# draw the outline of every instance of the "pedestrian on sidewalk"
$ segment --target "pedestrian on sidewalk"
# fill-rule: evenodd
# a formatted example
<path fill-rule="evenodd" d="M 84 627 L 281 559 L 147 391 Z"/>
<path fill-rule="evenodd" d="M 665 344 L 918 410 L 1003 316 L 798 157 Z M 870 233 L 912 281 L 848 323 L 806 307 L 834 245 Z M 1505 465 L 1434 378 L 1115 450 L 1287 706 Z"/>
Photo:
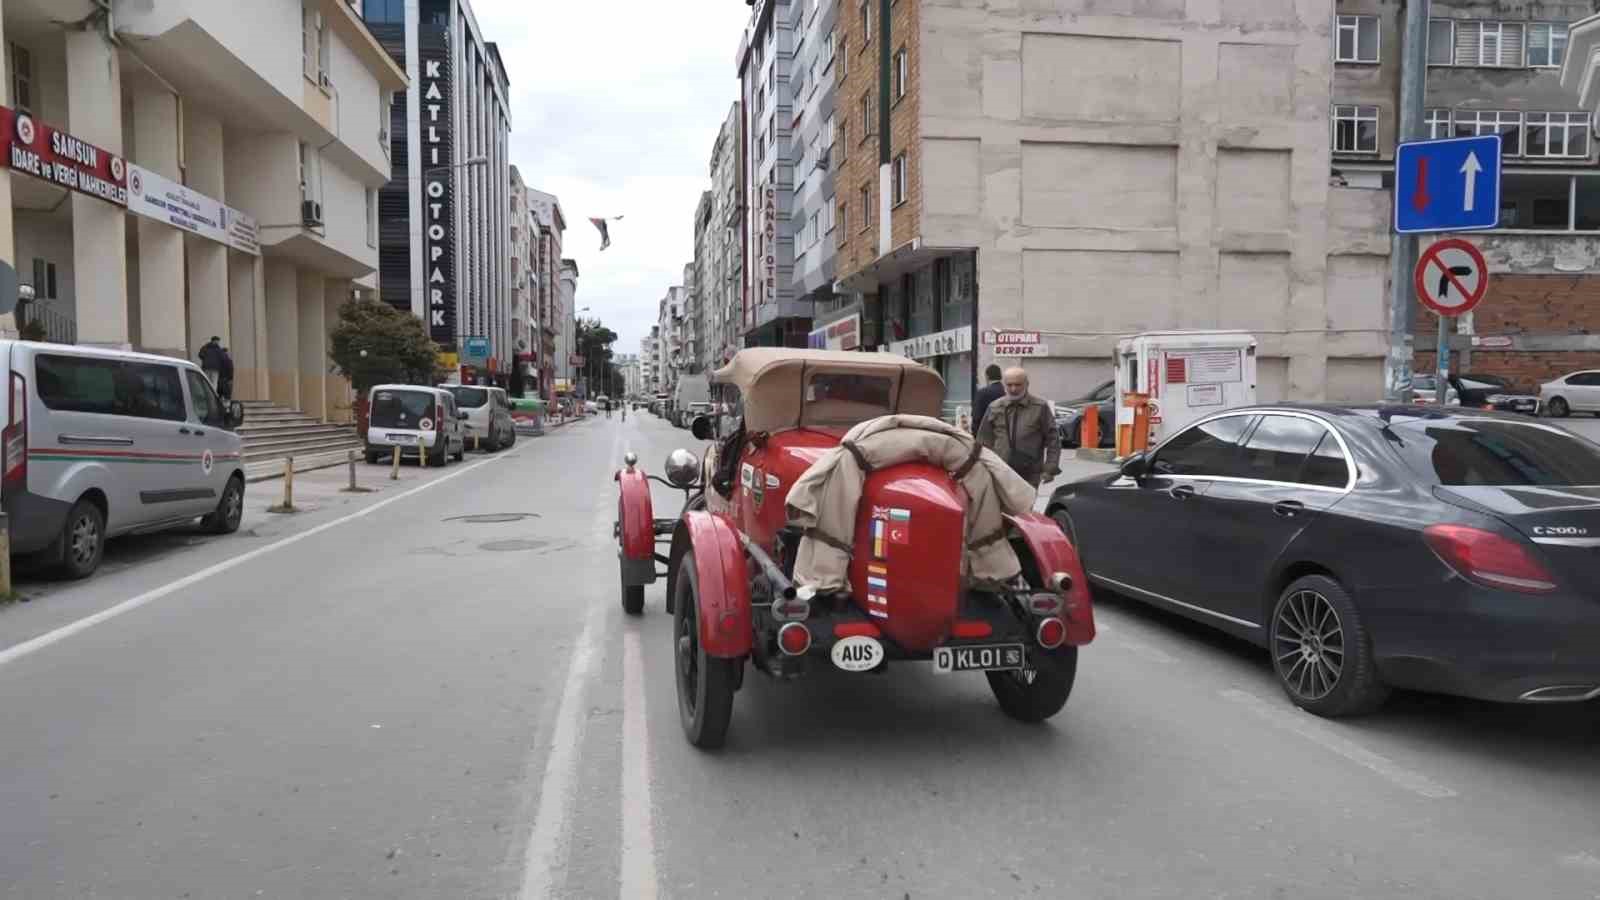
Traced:
<path fill-rule="evenodd" d="M 1037 489 L 1042 480 L 1048 482 L 1059 476 L 1060 441 L 1053 413 L 1049 404 L 1029 393 L 1029 378 L 1023 368 L 1010 368 L 1003 373 L 1002 380 L 1004 395 L 989 405 L 976 434 L 978 441 L 1001 457 L 1020 475 Z"/>
<path fill-rule="evenodd" d="M 222 350 L 219 336 L 213 336 L 199 349 L 198 358 L 203 372 L 213 387 L 217 387 L 222 367 Z"/>
<path fill-rule="evenodd" d="M 986 411 L 993 401 L 1004 395 L 1005 391 L 1002 384 L 1002 371 L 998 365 L 990 364 L 984 372 L 988 383 L 980 389 L 975 394 L 971 428 L 981 427 Z"/>
<path fill-rule="evenodd" d="M 219 394 L 224 401 L 232 401 L 234 371 L 234 363 L 227 347 L 221 347 L 220 367 L 217 385 Z"/>

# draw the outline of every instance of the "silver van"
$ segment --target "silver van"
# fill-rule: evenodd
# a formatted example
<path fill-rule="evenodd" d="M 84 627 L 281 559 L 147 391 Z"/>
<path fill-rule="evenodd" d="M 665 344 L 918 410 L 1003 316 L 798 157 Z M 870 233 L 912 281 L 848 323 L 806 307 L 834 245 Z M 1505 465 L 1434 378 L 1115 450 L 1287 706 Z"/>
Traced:
<path fill-rule="evenodd" d="M 454 397 L 448 390 L 418 385 L 388 384 L 374 387 L 369 391 L 368 420 L 365 441 L 365 455 L 369 463 L 389 459 L 395 448 L 399 448 L 403 458 L 420 457 L 422 448 L 427 448 L 427 460 L 430 466 L 445 466 L 450 457 L 460 461 L 465 455 L 465 413 L 458 410 Z"/>
<path fill-rule="evenodd" d="M 516 441 L 515 423 L 511 415 L 512 407 L 506 389 L 498 387 L 452 384 L 440 385 L 455 397 L 459 409 L 467 414 L 466 422 L 472 433 L 478 435 L 487 451 L 494 452 L 512 446 Z"/>
<path fill-rule="evenodd" d="M 0 501 L 9 518 L 11 549 L 15 555 L 44 553 L 70 577 L 86 577 L 100 565 L 106 538 L 186 524 L 198 519 L 209 530 L 222 535 L 236 531 L 241 521 L 245 486 L 240 437 L 234 430 L 244 420 L 242 403 L 224 404 L 197 365 L 166 357 L 66 345 L 0 340 L 0 370 L 8 381 L 0 410 Z"/>

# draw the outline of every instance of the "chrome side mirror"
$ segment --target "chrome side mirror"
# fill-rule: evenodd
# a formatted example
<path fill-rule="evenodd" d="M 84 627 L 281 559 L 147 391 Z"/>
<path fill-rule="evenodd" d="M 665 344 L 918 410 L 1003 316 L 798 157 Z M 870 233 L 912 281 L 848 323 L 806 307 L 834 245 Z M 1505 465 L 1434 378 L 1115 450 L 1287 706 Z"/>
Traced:
<path fill-rule="evenodd" d="M 676 487 L 687 489 L 697 484 L 700 471 L 700 461 L 694 453 L 681 448 L 671 452 L 667 458 L 664 467 L 667 480 Z"/>

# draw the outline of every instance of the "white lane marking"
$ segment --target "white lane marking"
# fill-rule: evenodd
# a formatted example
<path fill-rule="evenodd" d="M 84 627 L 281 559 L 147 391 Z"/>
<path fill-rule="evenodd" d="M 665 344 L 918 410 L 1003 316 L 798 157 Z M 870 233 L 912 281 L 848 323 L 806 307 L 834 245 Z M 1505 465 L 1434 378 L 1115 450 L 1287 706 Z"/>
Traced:
<path fill-rule="evenodd" d="M 563 867 L 583 728 L 581 720 L 582 699 L 593 661 L 599 650 L 599 622 L 602 618 L 602 605 L 592 602 L 572 656 L 557 711 L 539 791 L 538 807 L 524 857 L 521 896 L 525 900 L 544 900 L 555 893 L 557 872 Z M 610 539 L 615 499 L 603 489 L 597 499 L 592 531 L 596 539 Z M 613 459 L 622 439 L 619 432 L 613 436 L 612 453 Z"/>
<path fill-rule="evenodd" d="M 1224 698 L 1240 704 L 1270 724 L 1313 741 L 1332 752 L 1373 772 L 1398 786 L 1430 799 L 1443 799 L 1458 796 L 1457 792 L 1413 770 L 1409 769 L 1338 734 L 1311 718 L 1309 714 L 1287 704 L 1272 703 L 1244 690 L 1231 689 L 1220 692 Z"/>
<path fill-rule="evenodd" d="M 1600 858 L 1588 852 L 1580 852 L 1562 858 L 1561 862 L 1566 865 L 1591 869 L 1600 870 Z"/>
<path fill-rule="evenodd" d="M 630 900 L 653 900 L 657 895 L 657 878 L 653 832 L 653 811 L 645 687 L 641 643 L 637 630 L 631 629 L 624 634 L 622 800 L 621 897 Z"/>
<path fill-rule="evenodd" d="M 372 514 L 389 505 L 473 471 L 479 467 L 513 457 L 521 451 L 515 449 L 471 464 L 465 467 L 339 518 L 250 551 L 184 577 L 4 650 L 0 652 L 0 667 L 57 643 L 92 627 L 137 609 L 154 601 L 277 550 L 297 543 L 336 527 Z"/>

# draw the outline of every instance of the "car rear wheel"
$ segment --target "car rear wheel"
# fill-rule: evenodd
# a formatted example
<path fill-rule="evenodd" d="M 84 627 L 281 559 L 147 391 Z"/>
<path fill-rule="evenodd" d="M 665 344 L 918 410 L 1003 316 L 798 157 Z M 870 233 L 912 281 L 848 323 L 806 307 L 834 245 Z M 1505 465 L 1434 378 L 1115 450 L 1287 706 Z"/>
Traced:
<path fill-rule="evenodd" d="M 1554 397 L 1547 404 L 1547 410 L 1552 417 L 1563 418 L 1569 416 L 1571 411 L 1567 401 L 1560 397 Z"/>
<path fill-rule="evenodd" d="M 242 477 L 234 476 L 227 484 L 214 512 L 204 517 L 201 524 L 204 529 L 214 534 L 223 535 L 235 533 L 239 528 L 242 518 L 244 483 Z"/>
<path fill-rule="evenodd" d="M 1020 721 L 1034 723 L 1049 719 L 1060 711 L 1068 700 L 1074 683 L 1078 655 L 1076 647 L 1064 647 L 1054 651 L 1036 667 L 1020 670 L 986 672 L 987 680 L 1002 710 L 1009 716 Z"/>
<path fill-rule="evenodd" d="M 53 553 L 58 555 L 61 572 L 69 579 L 82 579 L 92 574 L 98 567 L 103 557 L 105 537 L 105 517 L 97 505 L 86 498 L 80 500 L 71 508 L 53 548 Z"/>
<path fill-rule="evenodd" d="M 715 749 L 723 745 L 730 720 L 740 660 L 709 657 L 700 642 L 698 627 L 698 588 L 693 552 L 680 558 L 675 586 L 674 653 L 680 720 L 686 737 L 691 744 L 702 749 Z"/>
<path fill-rule="evenodd" d="M 1275 606 L 1268 639 L 1279 684 L 1294 704 L 1319 716 L 1336 717 L 1359 715 L 1376 710 L 1387 698 L 1389 690 L 1379 676 L 1371 648 L 1371 641 L 1356 607 L 1339 582 L 1323 575 L 1302 576 L 1285 588 Z"/>

